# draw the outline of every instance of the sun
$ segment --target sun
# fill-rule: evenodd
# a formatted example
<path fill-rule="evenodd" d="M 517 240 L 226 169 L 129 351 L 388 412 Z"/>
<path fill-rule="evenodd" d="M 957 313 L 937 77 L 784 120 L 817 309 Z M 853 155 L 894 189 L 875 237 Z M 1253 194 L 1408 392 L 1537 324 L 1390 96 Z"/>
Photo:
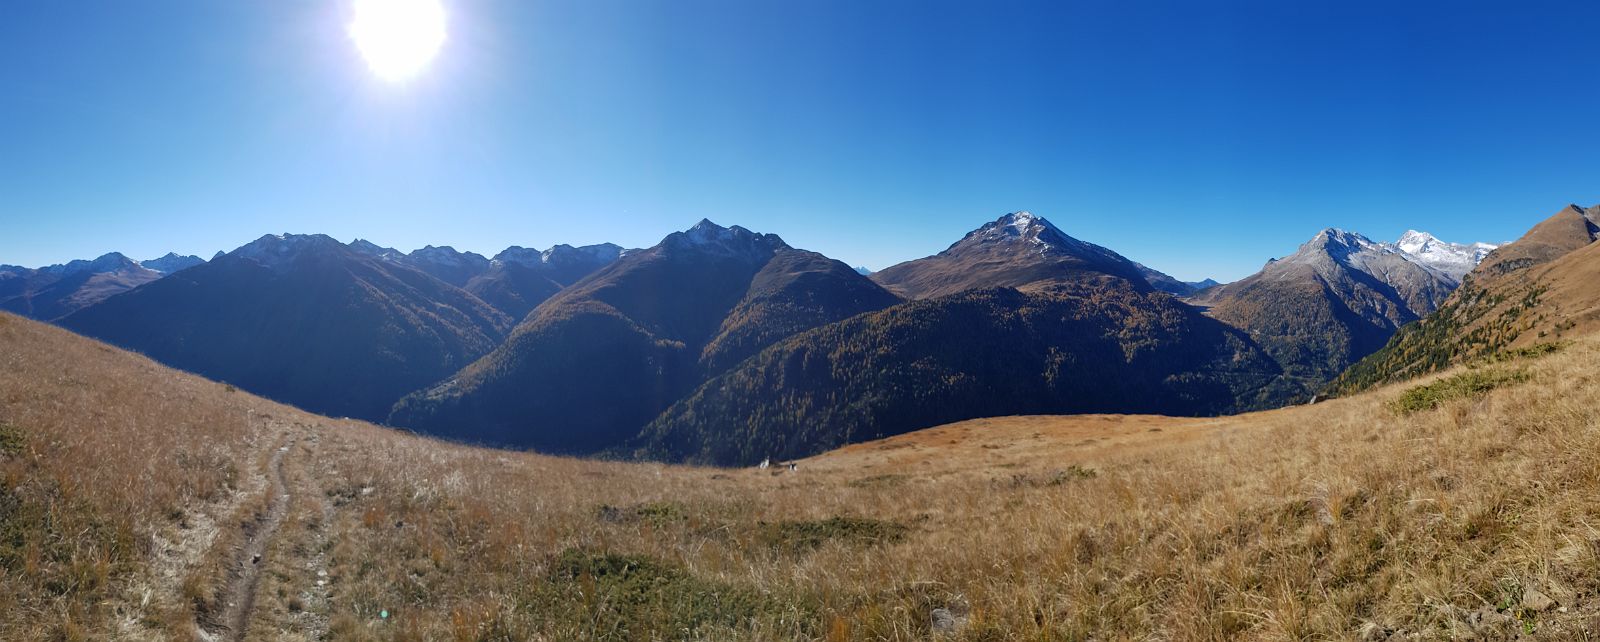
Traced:
<path fill-rule="evenodd" d="M 439 0 L 354 0 L 352 19 L 348 26 L 348 34 L 373 72 L 379 77 L 389 82 L 402 82 L 419 74 L 438 53 L 446 39 L 446 14 Z"/>

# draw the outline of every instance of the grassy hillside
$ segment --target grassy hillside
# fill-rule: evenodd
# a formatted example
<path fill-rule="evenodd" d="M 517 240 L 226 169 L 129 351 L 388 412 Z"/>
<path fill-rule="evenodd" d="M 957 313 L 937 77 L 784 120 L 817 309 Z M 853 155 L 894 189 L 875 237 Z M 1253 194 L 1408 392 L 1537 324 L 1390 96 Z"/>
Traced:
<path fill-rule="evenodd" d="M 224 640 L 777 640 L 1386 639 L 1504 639 L 1529 632 L 1541 639 L 1580 638 L 1600 613 L 1600 459 L 1591 445 L 1600 437 L 1599 343 L 1579 338 L 1557 353 L 1499 360 L 1458 383 L 1428 380 L 1322 404 L 1226 418 L 1180 419 L 1132 416 L 1028 417 L 976 420 L 854 446 L 799 462 L 797 472 L 593 462 L 456 446 L 361 424 L 307 415 L 17 317 L 3 316 L 0 330 L 0 639 L 191 639 L 197 626 Z"/>

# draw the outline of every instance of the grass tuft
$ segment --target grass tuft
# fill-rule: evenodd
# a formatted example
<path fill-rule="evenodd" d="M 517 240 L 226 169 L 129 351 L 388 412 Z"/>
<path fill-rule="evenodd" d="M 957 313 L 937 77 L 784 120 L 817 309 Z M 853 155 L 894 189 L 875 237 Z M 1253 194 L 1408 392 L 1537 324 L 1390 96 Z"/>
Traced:
<path fill-rule="evenodd" d="M 867 518 L 841 517 L 832 517 L 824 520 L 798 521 L 787 521 L 760 524 L 760 539 L 773 548 L 797 552 L 809 551 L 819 548 L 828 542 L 834 541 L 849 545 L 862 546 L 900 542 L 910 530 L 906 526 L 898 523 Z"/>
<path fill-rule="evenodd" d="M 20 454 L 24 444 L 24 437 L 19 429 L 7 423 L 0 422 L 0 455 L 13 456 Z"/>
<path fill-rule="evenodd" d="M 550 613 L 577 620 L 568 623 L 590 640 L 700 639 L 717 630 L 735 629 L 761 616 L 789 612 L 799 603 L 764 595 L 748 588 L 698 578 L 679 566 L 646 556 L 621 554 L 569 548 L 552 563 L 550 577 L 552 593 L 545 598 Z"/>
<path fill-rule="evenodd" d="M 599 519 L 604 522 L 619 523 L 647 522 L 653 525 L 659 526 L 686 520 L 687 516 L 683 505 L 675 502 L 651 502 L 624 508 L 607 505 L 602 505 L 597 512 Z"/>

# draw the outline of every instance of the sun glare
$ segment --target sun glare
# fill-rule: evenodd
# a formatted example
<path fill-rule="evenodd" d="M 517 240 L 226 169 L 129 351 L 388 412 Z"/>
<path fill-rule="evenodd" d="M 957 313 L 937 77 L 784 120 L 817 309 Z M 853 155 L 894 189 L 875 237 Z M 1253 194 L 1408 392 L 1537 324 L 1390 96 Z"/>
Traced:
<path fill-rule="evenodd" d="M 347 29 L 350 37 L 373 72 L 382 79 L 392 82 L 404 81 L 419 74 L 438 53 L 446 38 L 446 18 L 444 9 L 438 0 L 354 0 L 352 19 Z"/>

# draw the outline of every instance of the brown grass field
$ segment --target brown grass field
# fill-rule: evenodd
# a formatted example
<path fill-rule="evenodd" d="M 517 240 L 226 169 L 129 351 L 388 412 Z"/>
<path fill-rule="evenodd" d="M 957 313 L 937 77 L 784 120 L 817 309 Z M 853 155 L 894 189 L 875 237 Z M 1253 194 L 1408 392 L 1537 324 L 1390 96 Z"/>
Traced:
<path fill-rule="evenodd" d="M 799 462 L 797 470 L 718 469 L 577 460 L 453 445 L 374 426 L 310 415 L 18 317 L 0 315 L 0 640 L 1177 640 L 1588 639 L 1600 624 L 1600 342 L 1580 338 L 1552 355 L 1487 364 L 1465 376 L 1500 386 L 1437 386 L 1420 409 L 1396 401 L 1428 379 L 1312 406 L 1223 418 L 1189 419 L 1136 416 L 1021 417 L 975 420 L 847 448 Z"/>

